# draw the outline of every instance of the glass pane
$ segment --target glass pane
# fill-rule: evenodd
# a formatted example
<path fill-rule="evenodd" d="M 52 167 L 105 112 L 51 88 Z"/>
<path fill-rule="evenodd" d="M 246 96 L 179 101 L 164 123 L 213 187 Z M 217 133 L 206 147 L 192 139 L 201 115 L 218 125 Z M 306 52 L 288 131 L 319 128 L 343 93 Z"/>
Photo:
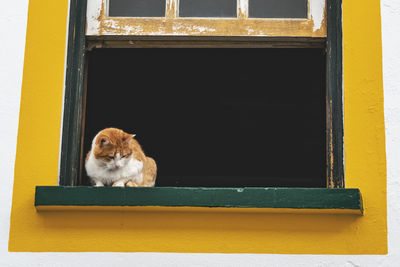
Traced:
<path fill-rule="evenodd" d="M 179 16 L 182 17 L 236 17 L 237 0 L 179 0 Z"/>
<path fill-rule="evenodd" d="M 165 17 L 166 0 L 109 0 L 109 16 L 114 17 Z"/>
<path fill-rule="evenodd" d="M 249 17 L 256 18 L 307 18 L 308 4 L 308 0 L 249 0 Z"/>

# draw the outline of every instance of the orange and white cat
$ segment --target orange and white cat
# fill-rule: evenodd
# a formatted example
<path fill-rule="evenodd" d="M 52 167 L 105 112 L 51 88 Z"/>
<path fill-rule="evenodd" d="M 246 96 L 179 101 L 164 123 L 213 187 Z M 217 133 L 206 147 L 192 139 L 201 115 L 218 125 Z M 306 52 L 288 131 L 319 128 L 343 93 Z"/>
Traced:
<path fill-rule="evenodd" d="M 155 183 L 157 168 L 155 161 L 151 158 L 146 156 L 133 134 L 129 134 L 119 129 L 113 128 L 106 128 L 98 133 L 93 140 L 91 150 L 88 152 L 85 165 L 86 171 L 92 182 L 96 186 L 100 186 L 109 185 L 122 187 L 126 186 L 131 187 L 152 187 Z"/>

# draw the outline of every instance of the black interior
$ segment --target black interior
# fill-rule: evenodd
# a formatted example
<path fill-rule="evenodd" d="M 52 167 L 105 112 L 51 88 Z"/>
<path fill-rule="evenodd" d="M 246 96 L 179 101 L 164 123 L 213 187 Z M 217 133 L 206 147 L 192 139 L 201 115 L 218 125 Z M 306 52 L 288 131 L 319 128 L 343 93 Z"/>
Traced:
<path fill-rule="evenodd" d="M 276 187 L 326 187 L 325 106 L 325 55 L 323 49 L 198 49 L 194 48 L 180 49 L 161 49 L 95 49 L 88 53 L 88 73 L 84 152 L 86 154 L 96 133 L 105 127 L 118 127 L 129 133 L 135 133 L 146 154 L 154 158 L 159 166 L 156 186 L 242 187 L 247 186 Z M 88 184 L 88 178 L 83 170 L 83 184 Z"/>

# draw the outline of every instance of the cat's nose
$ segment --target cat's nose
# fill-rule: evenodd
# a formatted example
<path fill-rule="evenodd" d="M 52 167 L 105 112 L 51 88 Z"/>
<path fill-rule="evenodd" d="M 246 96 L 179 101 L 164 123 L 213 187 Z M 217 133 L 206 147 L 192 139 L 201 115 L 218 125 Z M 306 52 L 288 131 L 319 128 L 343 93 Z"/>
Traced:
<path fill-rule="evenodd" d="M 121 165 L 118 161 L 117 163 L 116 161 L 115 166 L 117 168 L 121 167 Z"/>

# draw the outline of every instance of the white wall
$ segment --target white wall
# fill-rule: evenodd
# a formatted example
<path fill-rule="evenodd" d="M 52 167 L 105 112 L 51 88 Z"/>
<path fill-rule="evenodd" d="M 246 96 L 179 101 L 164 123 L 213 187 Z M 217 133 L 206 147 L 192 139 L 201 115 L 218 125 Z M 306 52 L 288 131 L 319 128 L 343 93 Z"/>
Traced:
<path fill-rule="evenodd" d="M 400 264 L 400 170 L 400 49 L 400 0 L 381 0 L 382 30 L 383 54 L 383 65 L 385 113 L 387 166 L 388 184 L 388 228 L 389 254 L 391 257 L 388 262 Z"/>
<path fill-rule="evenodd" d="M 28 0 L 15 0 L 6 2 L 0 10 L 0 143 L 1 147 L 0 160 L 1 183 L 0 194 L 0 267 L 7 266 L 156 266 L 350 266 L 400 266 L 400 179 L 400 124 L 400 0 L 382 0 L 382 20 L 384 79 L 385 111 L 388 175 L 388 213 L 389 255 L 381 256 L 370 255 L 366 256 L 290 255 L 216 254 L 133 253 L 8 253 L 8 237 L 12 190 L 12 182 L 15 154 L 22 73 L 27 15 Z"/>

